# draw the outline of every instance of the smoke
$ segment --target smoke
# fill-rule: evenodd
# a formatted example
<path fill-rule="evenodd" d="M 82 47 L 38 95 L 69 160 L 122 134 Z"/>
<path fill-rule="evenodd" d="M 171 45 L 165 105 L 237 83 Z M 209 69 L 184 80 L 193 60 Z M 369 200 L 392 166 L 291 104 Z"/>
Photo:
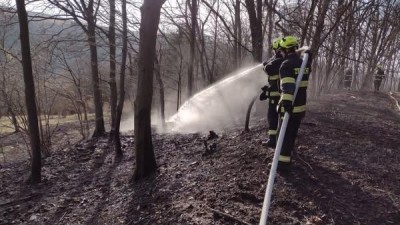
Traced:
<path fill-rule="evenodd" d="M 167 122 L 168 123 L 170 132 L 188 133 L 195 132 L 205 132 L 209 130 L 222 130 L 227 127 L 238 126 L 243 126 L 244 124 L 246 111 L 251 100 L 260 92 L 260 88 L 267 83 L 267 79 L 261 68 L 262 64 L 257 65 L 245 68 L 230 74 L 224 79 L 198 93 L 184 103 L 177 113 L 170 118 Z"/>
<path fill-rule="evenodd" d="M 120 126 L 120 132 L 129 133 L 127 132 L 132 132 L 134 129 L 134 112 L 133 108 L 131 109 L 125 111 L 127 111 L 123 117 Z M 158 112 L 153 112 L 151 116 L 151 119 L 152 127 L 157 129 L 160 132 L 164 132 L 164 130 L 161 125 L 162 124 L 161 121 L 160 117 L 158 114 Z"/>
<path fill-rule="evenodd" d="M 131 116 L 127 118 L 122 120 L 120 126 L 120 132 L 126 132 L 133 131 L 134 129 L 134 116 Z"/>

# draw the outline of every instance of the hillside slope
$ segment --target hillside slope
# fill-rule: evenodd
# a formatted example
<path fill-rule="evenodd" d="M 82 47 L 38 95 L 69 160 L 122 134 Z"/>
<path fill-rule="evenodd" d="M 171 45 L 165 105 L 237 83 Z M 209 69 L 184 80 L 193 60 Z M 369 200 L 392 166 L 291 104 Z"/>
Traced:
<path fill-rule="evenodd" d="M 44 161 L 44 182 L 32 188 L 23 184 L 24 174 L 29 168 L 28 162 L 0 169 L 0 224 L 171 224 L 196 224 L 200 225 L 217 224 L 252 224 L 258 224 L 273 150 L 262 147 L 261 142 L 266 132 L 266 123 L 263 119 L 255 121 L 250 133 L 242 133 L 242 128 L 234 128 L 221 134 L 218 138 L 207 142 L 209 146 L 215 143 L 216 151 L 205 155 L 204 135 L 196 134 L 173 134 L 154 135 L 154 141 L 159 171 L 150 178 L 137 183 L 130 181 L 135 160 L 132 155 L 133 137 L 124 137 L 125 157 L 120 163 L 113 163 L 113 153 L 106 139 L 81 143 L 54 154 Z M 306 118 L 300 129 L 294 166 L 291 173 L 277 176 L 270 216 L 271 224 L 397 224 L 400 219 L 400 131 L 400 115 L 394 107 L 394 101 L 383 93 L 372 93 L 344 92 L 340 94 L 322 96 L 320 100 L 310 101 Z M 227 213 L 235 219 L 224 216 L 219 212 Z"/>

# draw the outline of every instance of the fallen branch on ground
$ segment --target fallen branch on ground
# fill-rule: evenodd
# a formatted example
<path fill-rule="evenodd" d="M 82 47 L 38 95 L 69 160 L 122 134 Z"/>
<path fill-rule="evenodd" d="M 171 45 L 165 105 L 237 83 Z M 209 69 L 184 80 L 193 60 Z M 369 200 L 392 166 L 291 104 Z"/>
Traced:
<path fill-rule="evenodd" d="M 251 225 L 251 224 L 244 221 L 240 219 L 234 217 L 228 214 L 217 210 L 212 208 L 208 207 L 213 213 L 223 217 L 225 217 L 229 219 L 233 220 L 239 223 L 246 225 Z"/>
<path fill-rule="evenodd" d="M 312 170 L 313 170 L 312 166 L 302 158 L 298 155 L 300 154 L 298 154 L 296 155 L 298 159 L 304 163 Z"/>

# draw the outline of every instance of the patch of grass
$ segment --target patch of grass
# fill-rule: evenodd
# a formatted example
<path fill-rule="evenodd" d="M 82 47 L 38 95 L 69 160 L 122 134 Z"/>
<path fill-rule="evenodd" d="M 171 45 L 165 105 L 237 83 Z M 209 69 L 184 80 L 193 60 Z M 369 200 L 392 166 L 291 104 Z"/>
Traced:
<path fill-rule="evenodd" d="M 12 124 L 9 118 L 5 117 L 1 117 L 0 120 L 0 134 L 9 133 L 14 131 L 13 125 Z"/>
<path fill-rule="evenodd" d="M 77 114 L 72 114 L 74 115 L 69 115 L 65 117 L 60 117 L 57 115 L 51 115 L 50 117 L 49 124 L 54 126 L 58 124 L 59 125 L 70 123 L 78 122 L 78 118 Z M 1 117 L 0 120 L 0 134 L 4 134 L 14 132 L 14 128 L 9 118 L 7 117 Z M 88 121 L 93 120 L 95 119 L 95 115 L 93 112 L 92 114 L 88 114 Z M 42 117 L 43 124 L 45 123 L 45 119 L 46 118 Z M 107 118 L 105 114 L 105 119 Z"/>
<path fill-rule="evenodd" d="M 74 115 L 69 115 L 65 117 L 59 117 L 58 115 L 54 115 L 50 116 L 50 120 L 49 121 L 50 125 L 54 125 L 59 124 L 59 125 L 69 123 L 78 122 L 78 118 L 77 114 L 72 114 Z M 88 120 L 92 120 L 95 119 L 95 115 L 93 112 L 92 114 L 88 114 Z M 43 121 L 44 123 L 44 119 L 43 117 Z"/>

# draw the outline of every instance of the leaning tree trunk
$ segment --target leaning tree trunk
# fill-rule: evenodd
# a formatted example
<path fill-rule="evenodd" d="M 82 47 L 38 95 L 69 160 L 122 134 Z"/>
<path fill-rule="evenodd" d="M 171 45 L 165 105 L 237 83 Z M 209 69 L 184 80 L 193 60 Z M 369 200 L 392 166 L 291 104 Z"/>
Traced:
<path fill-rule="evenodd" d="M 135 123 L 134 131 L 136 160 L 136 167 L 134 175 L 135 180 L 148 176 L 156 170 L 157 166 L 153 149 L 152 141 L 151 122 L 151 110 L 153 90 L 153 80 L 154 64 L 155 50 L 158 26 L 160 18 L 160 13 L 164 0 L 145 0 L 141 9 L 140 39 L 139 50 L 139 59 L 138 66 L 139 68 L 137 94 L 135 102 Z"/>
<path fill-rule="evenodd" d="M 32 163 L 30 181 L 34 183 L 37 183 L 41 181 L 41 154 L 38 121 L 36 104 L 35 93 L 35 88 L 32 70 L 32 64 L 30 50 L 30 46 L 28 24 L 27 14 L 26 12 L 24 0 L 16 0 L 18 16 L 20 28 L 20 32 L 21 50 L 22 58 L 23 72 L 25 87 L 25 93 L 26 107 L 28 115 L 28 126 L 30 138 L 30 144 L 32 152 Z"/>

